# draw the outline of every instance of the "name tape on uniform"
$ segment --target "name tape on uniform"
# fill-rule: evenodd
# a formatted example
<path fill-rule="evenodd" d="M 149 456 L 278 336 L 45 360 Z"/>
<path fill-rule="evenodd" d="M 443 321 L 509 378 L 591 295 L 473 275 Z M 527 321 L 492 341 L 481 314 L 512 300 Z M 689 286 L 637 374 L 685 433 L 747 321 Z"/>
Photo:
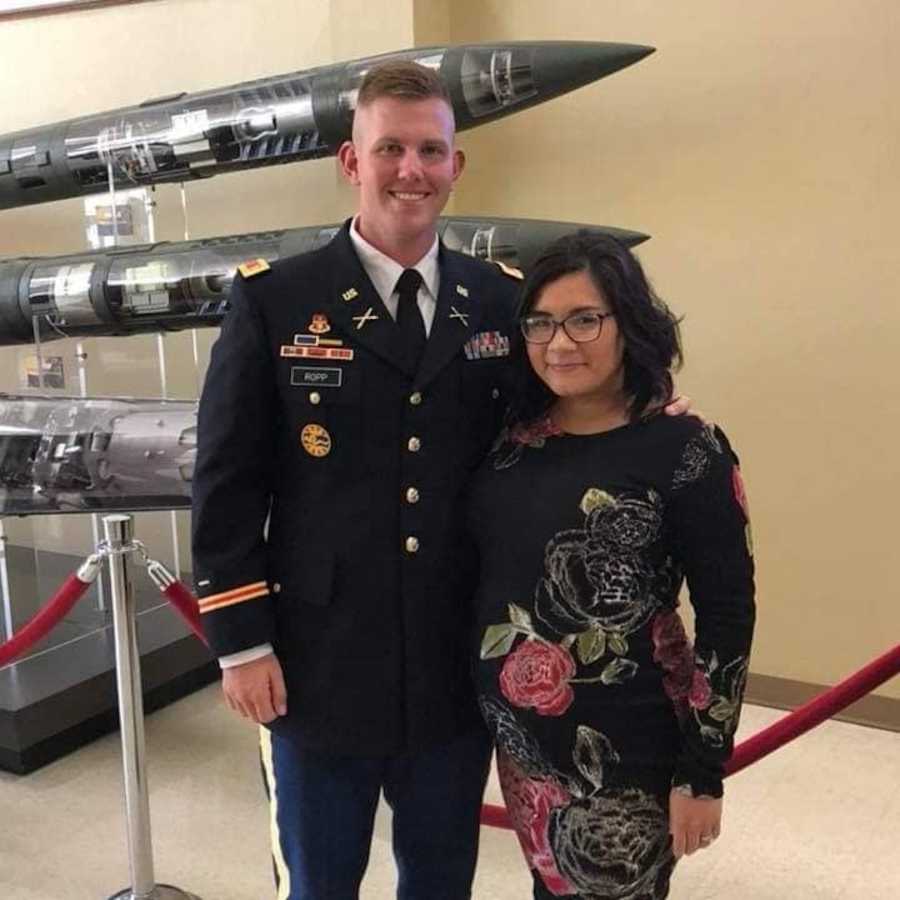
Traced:
<path fill-rule="evenodd" d="M 293 366 L 291 370 L 291 384 L 297 386 L 311 386 L 340 388 L 342 384 L 343 369 L 337 368 L 315 367 L 303 367 Z"/>

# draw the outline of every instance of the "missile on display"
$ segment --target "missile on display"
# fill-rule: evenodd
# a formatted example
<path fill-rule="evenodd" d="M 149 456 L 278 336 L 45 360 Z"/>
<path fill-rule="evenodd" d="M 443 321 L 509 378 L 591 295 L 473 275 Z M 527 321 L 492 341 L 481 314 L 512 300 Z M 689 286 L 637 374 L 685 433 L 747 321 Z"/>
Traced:
<path fill-rule="evenodd" d="M 0 135 L 0 210 L 107 191 L 111 178 L 118 189 L 203 178 L 225 172 L 318 158 L 334 154 L 350 133 L 359 85 L 368 70 L 386 60 L 412 60 L 439 72 L 450 93 L 458 130 L 463 131 L 539 104 L 629 66 L 652 52 L 653 48 L 620 43 L 536 41 L 418 48 L 354 60 L 197 93 L 181 93 L 104 113 Z"/>
<path fill-rule="evenodd" d="M 340 227 L 336 224 L 246 235 L 110 249 L 60 257 L 28 258 L 0 261 L 0 346 L 33 342 L 37 330 L 42 342 L 64 337 L 111 336 L 218 326 L 227 311 L 229 293 L 237 266 L 248 259 L 263 258 L 270 261 L 318 248 L 332 239 Z M 540 220 L 466 217 L 445 217 L 438 221 L 438 232 L 448 248 L 526 270 L 545 246 L 558 237 L 581 228 L 609 234 L 631 247 L 647 239 L 647 234 L 617 228 Z"/>
<path fill-rule="evenodd" d="M 0 394 L 0 516 L 132 510 L 188 508 L 196 448 L 196 401 L 178 401 L 70 398 Z"/>

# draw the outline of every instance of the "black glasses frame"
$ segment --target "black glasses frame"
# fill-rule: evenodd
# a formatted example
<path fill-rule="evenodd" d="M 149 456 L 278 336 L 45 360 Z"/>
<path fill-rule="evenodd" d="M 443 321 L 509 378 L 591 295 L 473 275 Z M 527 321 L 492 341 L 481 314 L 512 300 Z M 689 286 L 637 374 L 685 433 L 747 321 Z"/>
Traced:
<path fill-rule="evenodd" d="M 562 320 L 556 320 L 546 316 L 525 316 L 519 323 L 521 332 L 526 342 L 536 344 L 550 344 L 556 335 L 558 327 L 562 327 L 566 335 L 575 343 L 588 343 L 600 338 L 604 320 L 614 316 L 614 312 L 602 312 L 590 310 L 583 310 L 571 314 Z M 583 338 L 577 337 L 570 332 L 568 325 L 569 320 L 590 314 L 598 316 L 598 322 L 597 334 L 589 338 Z M 553 330 L 547 340 L 534 340 L 528 337 L 526 330 L 528 320 L 537 320 L 553 323 Z"/>

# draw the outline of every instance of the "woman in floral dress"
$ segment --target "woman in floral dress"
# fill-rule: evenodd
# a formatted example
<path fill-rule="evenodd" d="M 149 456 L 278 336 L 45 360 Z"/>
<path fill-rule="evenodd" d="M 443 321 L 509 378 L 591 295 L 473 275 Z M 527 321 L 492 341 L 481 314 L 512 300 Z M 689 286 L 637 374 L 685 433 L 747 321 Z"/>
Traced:
<path fill-rule="evenodd" d="M 754 618 L 752 551 L 746 501 L 736 458 L 724 434 L 693 417 L 653 414 L 672 395 L 671 369 L 681 361 L 677 321 L 652 291 L 634 255 L 611 238 L 581 233 L 553 244 L 539 260 L 523 287 L 521 344 L 514 353 L 521 389 L 509 425 L 473 481 L 469 515 L 482 562 L 477 600 L 479 656 L 477 678 L 481 710 L 496 739 L 500 780 L 505 800 L 535 882 L 534 898 L 577 897 L 592 900 L 659 900 L 666 897 L 675 858 L 711 844 L 720 829 L 723 765 L 731 753 L 746 676 Z M 680 586 L 686 580 L 695 614 L 695 644 L 691 647 L 677 610 Z"/>

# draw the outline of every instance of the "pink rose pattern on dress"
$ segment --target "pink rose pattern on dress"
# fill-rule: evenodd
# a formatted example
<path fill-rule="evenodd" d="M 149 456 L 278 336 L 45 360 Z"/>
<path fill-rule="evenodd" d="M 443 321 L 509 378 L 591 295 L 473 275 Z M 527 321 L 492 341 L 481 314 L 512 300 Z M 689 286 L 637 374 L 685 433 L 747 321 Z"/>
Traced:
<path fill-rule="evenodd" d="M 514 443 L 531 447 L 542 447 L 547 437 L 562 435 L 562 429 L 553 421 L 548 413 L 540 418 L 529 423 L 520 423 L 512 427 L 509 432 L 509 439 Z"/>
<path fill-rule="evenodd" d="M 548 829 L 550 813 L 554 809 L 569 805 L 572 800 L 571 793 L 554 781 L 529 778 L 522 772 L 511 758 L 501 749 L 497 755 L 498 774 L 507 809 L 529 867 L 537 871 L 547 889 L 555 896 L 573 895 L 576 891 L 558 870 L 550 843 Z"/>
<path fill-rule="evenodd" d="M 693 709 L 704 710 L 709 707 L 712 697 L 712 692 L 710 683 L 705 674 L 699 669 L 695 668 L 693 672 L 693 677 L 688 699 L 689 704 Z"/>
<path fill-rule="evenodd" d="M 570 707 L 574 699 L 574 692 L 568 681 L 576 674 L 576 665 L 569 651 L 559 645 L 537 640 L 527 640 L 507 656 L 500 673 L 500 688 L 505 698 L 513 705 L 524 708 L 534 708 L 538 714 L 548 716 L 561 716 Z"/>
<path fill-rule="evenodd" d="M 664 670 L 663 683 L 664 689 L 674 705 L 680 719 L 686 712 L 687 700 L 692 688 L 694 675 L 694 658 L 693 649 L 685 631 L 681 618 L 675 610 L 668 609 L 657 613 L 652 622 L 653 659 Z"/>
<path fill-rule="evenodd" d="M 732 480 L 735 497 L 743 512 L 748 523 L 750 519 L 749 506 L 745 487 L 739 466 L 735 465 L 732 470 Z"/>
<path fill-rule="evenodd" d="M 526 447 L 540 449 L 545 445 L 547 438 L 562 435 L 562 429 L 553 422 L 548 413 L 538 419 L 527 423 L 518 423 L 501 431 L 491 451 L 495 470 L 509 468 L 519 461 Z"/>

